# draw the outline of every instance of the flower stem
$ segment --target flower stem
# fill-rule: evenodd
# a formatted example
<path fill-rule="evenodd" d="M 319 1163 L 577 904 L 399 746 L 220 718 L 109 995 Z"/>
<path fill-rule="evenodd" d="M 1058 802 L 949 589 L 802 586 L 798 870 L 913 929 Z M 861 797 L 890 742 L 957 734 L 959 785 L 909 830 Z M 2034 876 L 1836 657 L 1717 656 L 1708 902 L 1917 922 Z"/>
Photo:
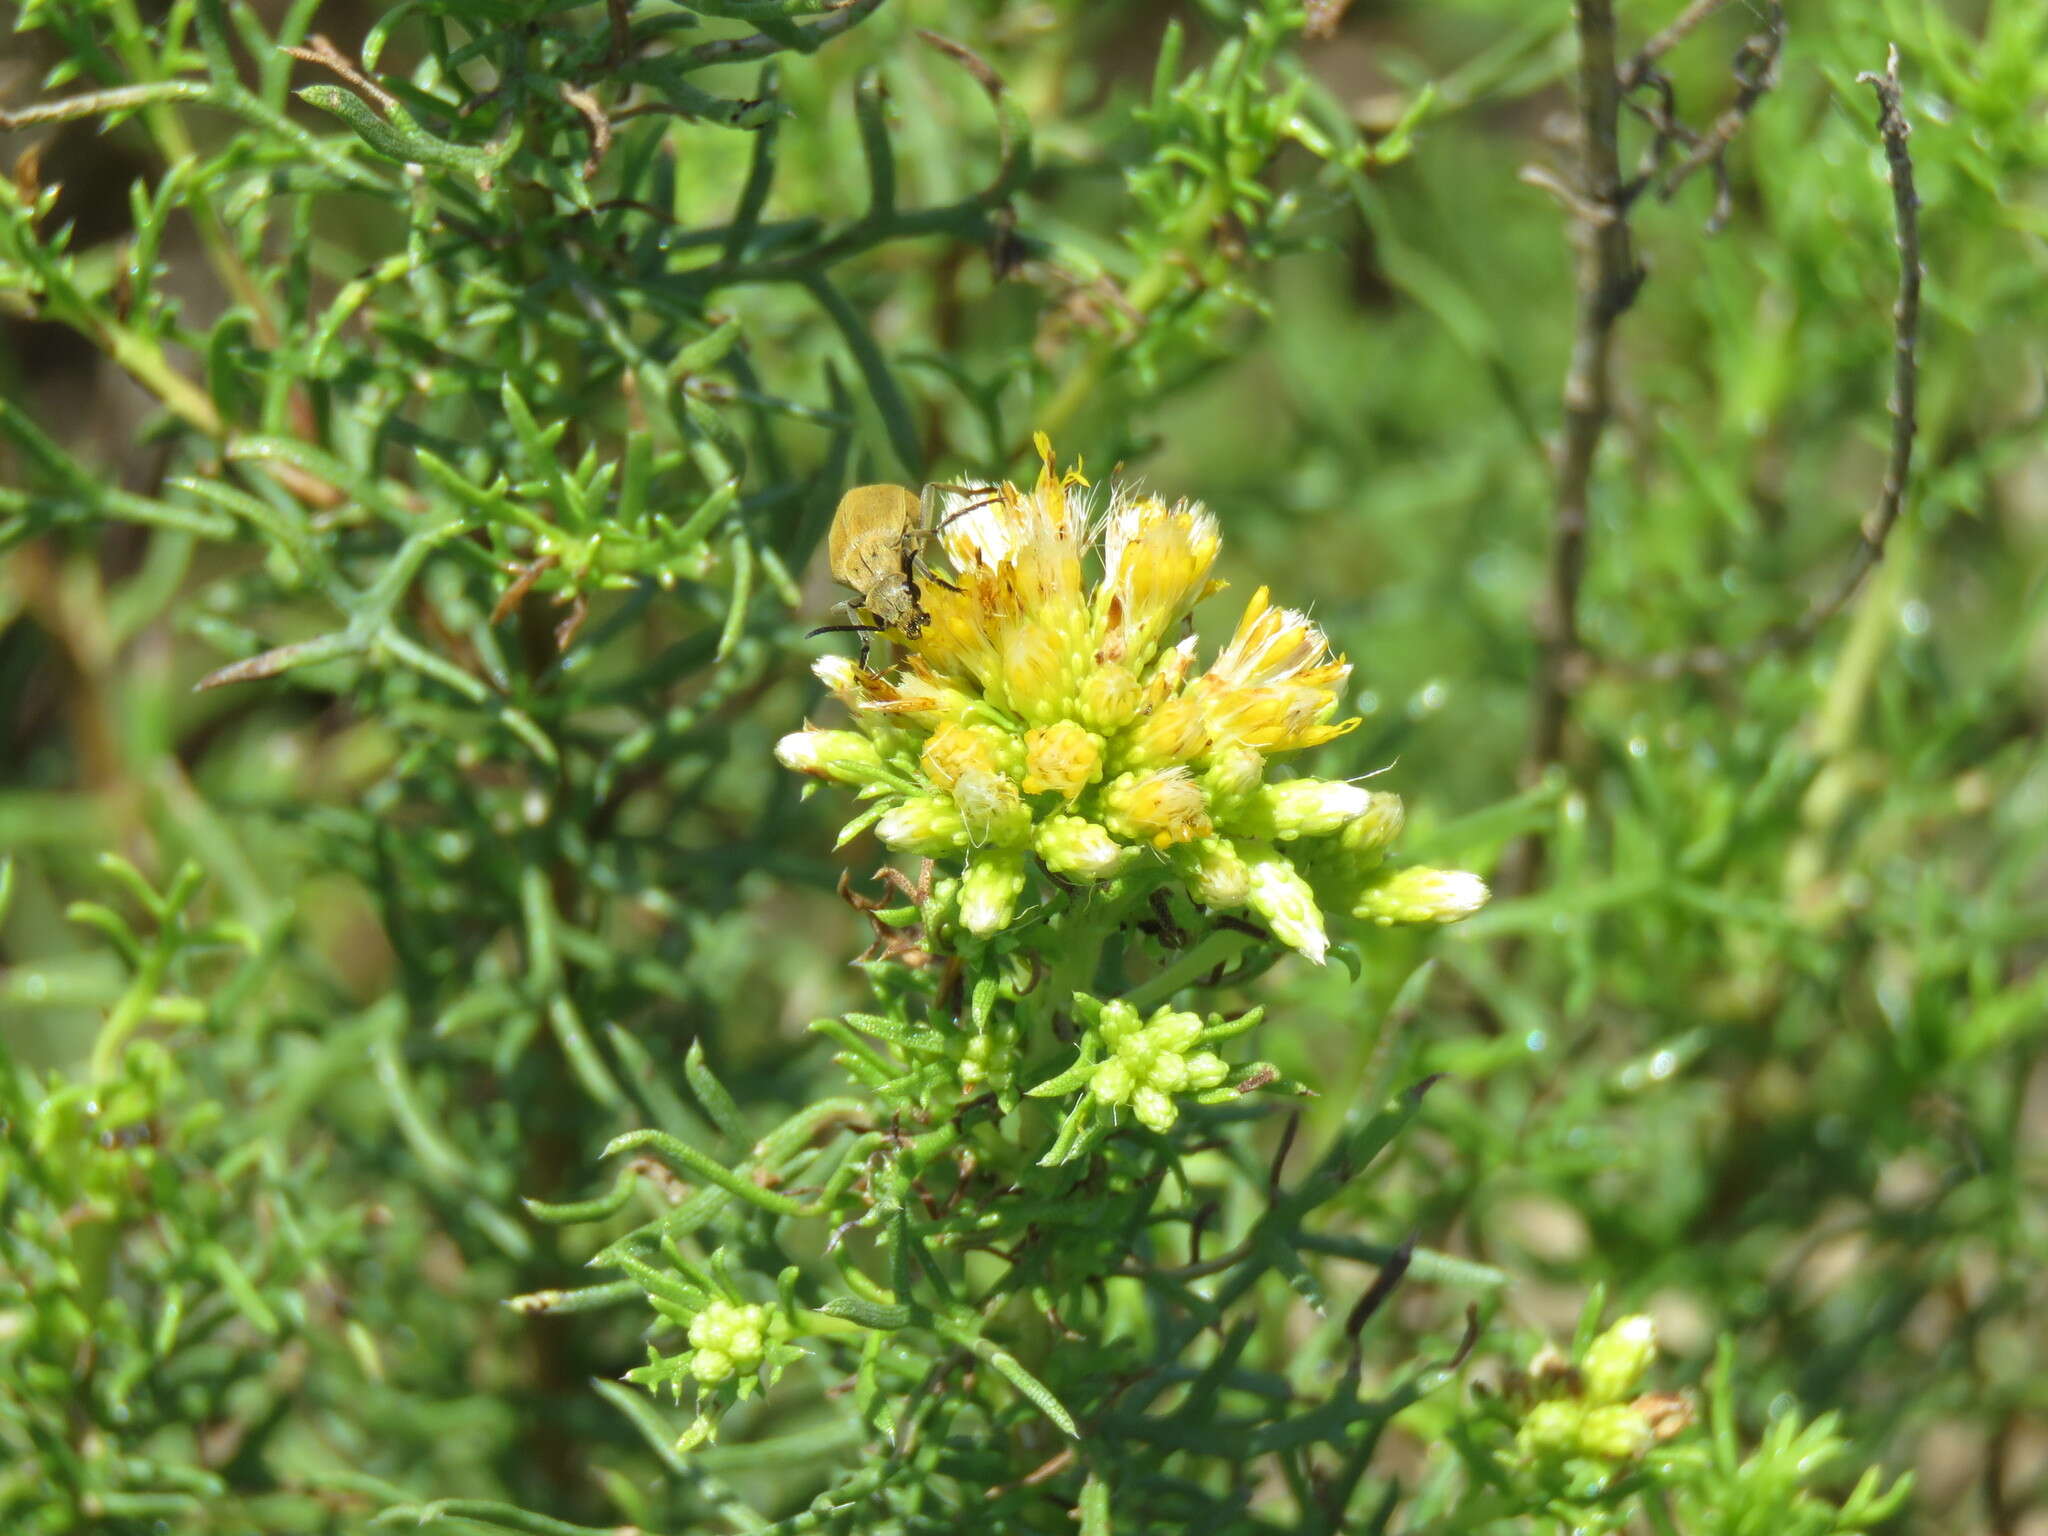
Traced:
<path fill-rule="evenodd" d="M 1216 929 L 1190 949 L 1185 951 L 1162 971 L 1125 993 L 1124 1000 L 1141 1012 L 1170 1000 L 1174 994 L 1214 969 L 1235 959 L 1253 941 L 1252 936 L 1234 929 Z"/>

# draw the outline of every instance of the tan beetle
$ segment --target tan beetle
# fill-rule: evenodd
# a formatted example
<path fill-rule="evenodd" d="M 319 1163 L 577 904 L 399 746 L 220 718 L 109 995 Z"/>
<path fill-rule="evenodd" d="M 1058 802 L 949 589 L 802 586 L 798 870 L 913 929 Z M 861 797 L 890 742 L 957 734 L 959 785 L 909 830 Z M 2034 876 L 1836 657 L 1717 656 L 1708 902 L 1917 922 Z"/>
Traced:
<path fill-rule="evenodd" d="M 923 531 L 923 506 L 920 496 L 894 483 L 854 487 L 838 502 L 827 543 L 831 577 L 858 594 L 851 606 L 866 610 L 881 629 L 896 629 L 914 638 L 928 619 L 921 606 L 915 576 L 916 551 Z"/>
<path fill-rule="evenodd" d="M 894 631 L 914 640 L 928 621 L 919 590 L 919 576 L 951 591 L 959 590 L 920 561 L 919 549 L 938 530 L 927 526 L 929 510 L 936 504 L 938 492 L 956 487 L 930 485 L 921 496 L 898 484 L 876 484 L 852 488 L 838 502 L 828 540 L 828 561 L 831 577 L 858 594 L 840 605 L 857 620 L 864 613 L 872 622 L 823 626 L 808 633 L 854 632 L 862 635 L 862 662 L 867 662 L 867 634 Z"/>

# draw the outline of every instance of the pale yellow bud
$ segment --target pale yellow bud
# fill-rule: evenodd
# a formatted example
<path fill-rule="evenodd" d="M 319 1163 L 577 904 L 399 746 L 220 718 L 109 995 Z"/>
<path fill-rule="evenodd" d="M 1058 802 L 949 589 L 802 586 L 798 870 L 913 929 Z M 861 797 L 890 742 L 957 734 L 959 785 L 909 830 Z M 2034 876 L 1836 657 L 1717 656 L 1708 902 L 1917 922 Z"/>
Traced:
<path fill-rule="evenodd" d="M 1035 848 L 1051 872 L 1074 880 L 1097 881 L 1112 877 L 1126 865 L 1135 850 L 1116 842 L 1104 828 L 1083 818 L 1070 815 L 1052 815 L 1038 824 L 1034 834 Z"/>
<path fill-rule="evenodd" d="M 1324 964 L 1329 946 L 1322 913 L 1306 880 L 1283 855 L 1267 850 L 1261 855 L 1248 858 L 1250 881 L 1248 899 L 1251 907 L 1267 920 L 1275 936 L 1314 964 Z"/>
<path fill-rule="evenodd" d="M 1099 732 L 1107 733 L 1123 726 L 1132 718 L 1138 705 L 1140 690 L 1136 677 L 1122 665 L 1109 664 L 1097 667 L 1087 675 L 1079 690 L 1078 713 L 1081 722 Z"/>
<path fill-rule="evenodd" d="M 1610 1461 L 1634 1460 L 1645 1453 L 1656 1440 L 1652 1424 L 1630 1404 L 1613 1404 L 1586 1410 L 1578 1426 L 1578 1449 L 1582 1455 Z"/>
<path fill-rule="evenodd" d="M 1203 793 L 1183 768 L 1168 768 L 1144 774 L 1125 773 L 1104 788 L 1105 822 L 1115 834 L 1136 841 L 1145 841 L 1163 850 L 1177 843 L 1208 836 L 1212 830 Z"/>
<path fill-rule="evenodd" d="M 775 754 L 781 765 L 821 779 L 857 785 L 873 782 L 883 776 L 883 765 L 873 742 L 857 731 L 808 729 L 784 736 L 776 745 Z"/>
<path fill-rule="evenodd" d="M 1026 793 L 1057 792 L 1070 802 L 1102 775 L 1102 749 L 1098 738 L 1073 721 L 1063 721 L 1025 733 L 1026 769 L 1023 786 Z"/>
<path fill-rule="evenodd" d="M 1405 809 L 1399 795 L 1373 791 L 1368 808 L 1364 813 L 1344 826 L 1339 836 L 1339 844 L 1351 858 L 1353 868 L 1362 871 L 1377 865 L 1385 850 L 1398 839 L 1405 823 Z"/>
<path fill-rule="evenodd" d="M 1262 785 L 1248 804 L 1243 817 L 1249 826 L 1281 841 L 1292 841 L 1305 836 L 1326 837 L 1366 814 L 1371 805 L 1373 793 L 1357 785 L 1342 781 L 1296 779 Z"/>
<path fill-rule="evenodd" d="M 1524 1417 L 1517 1435 L 1517 1448 L 1525 1458 L 1551 1460 L 1567 1457 L 1578 1452 L 1580 1425 L 1585 1412 L 1579 1402 L 1559 1399 L 1536 1403 Z"/>
<path fill-rule="evenodd" d="M 949 798 L 936 795 L 911 796 L 888 811 L 875 823 L 875 833 L 879 840 L 892 849 L 929 856 L 954 852 L 966 846 L 967 837 L 961 812 Z"/>
<path fill-rule="evenodd" d="M 1244 905 L 1250 894 L 1250 870 L 1229 839 L 1212 836 L 1179 845 L 1170 852 L 1174 865 L 1191 896 L 1206 907 L 1229 908 Z"/>
<path fill-rule="evenodd" d="M 971 860 L 960 884 L 960 920 L 964 929 L 984 938 L 1007 928 L 1014 914 L 1017 902 L 1028 881 L 1028 870 L 1023 854 L 1010 850 L 982 852 Z"/>
<path fill-rule="evenodd" d="M 1579 1366 L 1587 1400 L 1595 1405 L 1617 1403 L 1633 1393 L 1657 1355 L 1657 1337 L 1654 1321 L 1646 1315 L 1633 1315 L 1620 1319 L 1591 1342 Z"/>
<path fill-rule="evenodd" d="M 1030 828 L 1030 816 L 1013 781 L 1000 773 L 970 768 L 957 776 L 952 788 L 952 796 L 970 845 L 979 846 L 992 842 L 1011 843 L 1021 838 Z"/>
<path fill-rule="evenodd" d="M 1356 917 L 1385 927 L 1397 924 L 1450 923 L 1469 916 L 1485 904 L 1490 894 L 1484 881 L 1470 872 L 1413 866 L 1384 875 L 1358 895 L 1352 911 Z"/>
<path fill-rule="evenodd" d="M 1128 731 L 1124 739 L 1122 761 L 1133 768 L 1174 765 L 1189 761 L 1203 752 L 1208 740 L 1204 713 L 1198 701 L 1187 697 L 1169 699 L 1160 704 Z"/>

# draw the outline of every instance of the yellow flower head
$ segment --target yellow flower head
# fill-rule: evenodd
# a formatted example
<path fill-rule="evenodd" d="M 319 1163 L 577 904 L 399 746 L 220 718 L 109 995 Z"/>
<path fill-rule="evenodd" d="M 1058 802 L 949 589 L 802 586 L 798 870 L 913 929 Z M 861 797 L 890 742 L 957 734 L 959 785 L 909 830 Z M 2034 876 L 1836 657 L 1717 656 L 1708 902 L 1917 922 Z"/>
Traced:
<path fill-rule="evenodd" d="M 880 805 L 874 831 L 894 849 L 966 859 L 975 892 L 965 929 L 987 935 L 1033 907 L 1020 897 L 1036 869 L 1068 881 L 1173 880 L 1203 905 L 1250 905 L 1284 943 L 1320 963 L 1327 948 L 1323 910 L 1354 911 L 1368 922 L 1449 920 L 1485 889 L 1467 875 L 1455 901 L 1407 899 L 1423 887 L 1389 889 L 1381 859 L 1386 827 L 1398 827 L 1398 801 L 1342 783 L 1275 777 L 1269 759 L 1330 741 L 1358 723 L 1337 717 L 1351 668 L 1304 613 L 1271 605 L 1265 588 L 1254 594 L 1226 647 L 1201 671 L 1189 614 L 1222 584 L 1212 575 L 1222 541 L 1216 520 L 1202 507 L 1115 485 L 1099 495 L 1077 469 L 1060 472 L 1043 437 L 1035 483 L 940 488 L 929 554 L 940 575 L 917 584 L 925 619 L 915 636 L 898 635 L 899 663 L 881 671 L 827 657 L 816 670 L 875 746 L 870 763 L 843 732 L 800 731 L 777 748 L 786 765 L 851 786 Z M 1374 837 L 1345 836 L 1359 818 L 1374 821 Z"/>

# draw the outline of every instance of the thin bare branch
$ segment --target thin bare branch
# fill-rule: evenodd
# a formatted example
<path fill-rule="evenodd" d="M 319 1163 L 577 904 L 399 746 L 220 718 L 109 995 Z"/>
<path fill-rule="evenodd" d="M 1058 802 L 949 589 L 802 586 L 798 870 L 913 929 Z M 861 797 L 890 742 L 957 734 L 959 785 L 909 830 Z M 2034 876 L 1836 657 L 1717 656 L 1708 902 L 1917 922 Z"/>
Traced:
<path fill-rule="evenodd" d="M 1308 0 L 1305 10 L 1306 18 L 1303 27 L 1303 36 L 1310 41 L 1326 41 L 1336 35 L 1353 0 Z"/>
<path fill-rule="evenodd" d="M 1713 14 L 1726 6 L 1730 0 L 1693 0 L 1679 16 L 1643 44 L 1621 72 L 1620 80 L 1623 93 L 1631 91 L 1648 79 L 1654 64 Z"/>
<path fill-rule="evenodd" d="M 766 33 L 756 33 L 748 36 L 716 39 L 696 46 L 679 55 L 677 61 L 684 70 L 715 64 L 737 63 L 768 56 L 783 51 L 793 45 Z M 793 30 L 803 36 L 802 52 L 810 52 L 826 41 L 849 30 L 882 4 L 882 0 L 845 0 L 844 4 L 814 22 L 794 25 Z"/>
<path fill-rule="evenodd" d="M 1665 653 L 1635 667 L 1612 668 L 1663 681 L 1682 675 L 1720 675 L 1742 669 L 1772 653 L 1801 649 L 1850 603 L 1884 553 L 1887 542 L 1903 511 L 1917 429 L 1918 343 L 1923 272 L 1918 223 L 1919 206 L 1909 145 L 1911 127 L 1903 112 L 1897 48 L 1893 46 L 1884 73 L 1865 72 L 1857 78 L 1872 87 L 1878 102 L 1877 128 L 1884 147 L 1893 202 L 1895 244 L 1899 254 L 1899 279 L 1893 311 L 1893 380 L 1889 404 L 1892 421 L 1890 449 L 1878 499 L 1859 527 L 1859 542 L 1834 585 L 1814 600 L 1797 621 L 1776 626 L 1740 648 L 1704 647 Z"/>
<path fill-rule="evenodd" d="M 612 126 L 602 107 L 593 94 L 563 82 L 560 87 L 561 98 L 582 116 L 590 133 L 591 147 L 581 171 L 583 181 L 588 182 L 596 176 L 612 140 Z"/>
<path fill-rule="evenodd" d="M 1613 0 L 1579 0 L 1576 11 L 1579 52 L 1579 165 L 1572 212 L 1578 252 L 1576 329 L 1563 389 L 1564 422 L 1556 462 L 1551 544 L 1545 586 L 1533 620 L 1540 649 L 1523 778 L 1533 784 L 1561 754 L 1572 698 L 1586 670 L 1577 609 L 1588 556 L 1589 495 L 1594 462 L 1611 414 L 1611 356 L 1614 325 L 1634 300 L 1644 278 L 1628 223 L 1619 147 L 1619 122 L 1622 92 L 1617 66 Z M 1501 876 L 1503 883 L 1519 889 L 1533 874 L 1538 850 L 1524 843 Z"/>
<path fill-rule="evenodd" d="M 282 45 L 279 50 L 301 61 L 324 67 L 355 89 L 360 94 L 374 100 L 387 114 L 400 105 L 394 96 L 370 79 L 324 35 L 314 33 L 304 45 Z"/>
<path fill-rule="evenodd" d="M 1736 55 L 1733 66 L 1738 88 L 1734 100 L 1692 145 L 1686 157 L 1664 175 L 1657 188 L 1660 199 L 1668 201 L 1696 173 L 1711 166 L 1717 185 L 1716 210 L 1708 229 L 1714 233 L 1726 222 L 1729 199 L 1725 168 L 1725 152 L 1747 122 L 1754 107 L 1776 82 L 1778 62 L 1786 31 L 1782 5 L 1773 0 L 1766 6 L 1763 28 L 1746 39 Z"/>

